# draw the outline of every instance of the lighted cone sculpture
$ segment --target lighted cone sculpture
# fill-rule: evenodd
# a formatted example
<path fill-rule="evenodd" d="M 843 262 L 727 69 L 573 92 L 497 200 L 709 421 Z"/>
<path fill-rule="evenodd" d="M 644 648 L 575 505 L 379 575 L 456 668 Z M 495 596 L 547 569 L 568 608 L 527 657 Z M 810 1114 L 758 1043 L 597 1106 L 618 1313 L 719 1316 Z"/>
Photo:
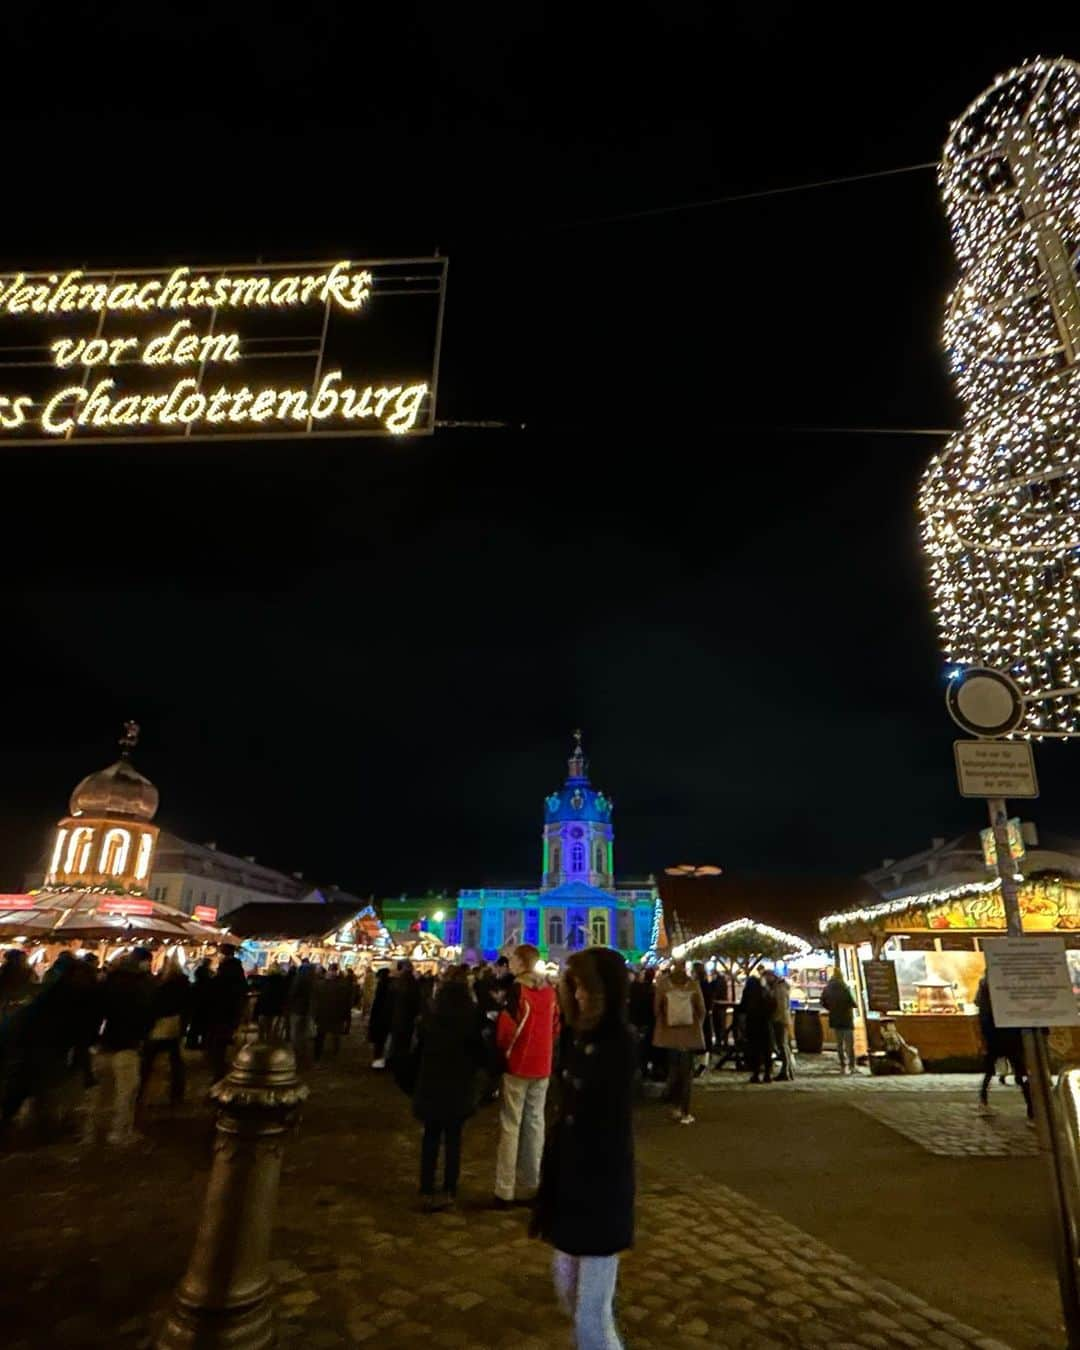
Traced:
<path fill-rule="evenodd" d="M 962 278 L 949 303 L 945 326 L 945 347 L 964 407 L 964 428 L 929 465 L 921 487 L 920 506 L 942 646 L 949 662 L 994 668 L 1010 675 L 1024 696 L 1025 714 L 1017 735 L 1080 735 L 1080 664 L 1076 661 L 1080 564 L 1080 308 L 1076 266 L 1080 244 L 1080 65 L 1063 60 L 1037 60 L 998 79 L 950 130 L 939 178 Z"/>
<path fill-rule="evenodd" d="M 268 1261 L 285 1136 L 295 1123 L 308 1090 L 297 1078 L 293 1053 L 289 1048 L 248 1042 L 239 1051 L 230 1074 L 210 1090 L 219 1108 L 211 1173 L 192 1255 L 157 1343 L 159 1350 L 260 1350 L 275 1343 Z"/>

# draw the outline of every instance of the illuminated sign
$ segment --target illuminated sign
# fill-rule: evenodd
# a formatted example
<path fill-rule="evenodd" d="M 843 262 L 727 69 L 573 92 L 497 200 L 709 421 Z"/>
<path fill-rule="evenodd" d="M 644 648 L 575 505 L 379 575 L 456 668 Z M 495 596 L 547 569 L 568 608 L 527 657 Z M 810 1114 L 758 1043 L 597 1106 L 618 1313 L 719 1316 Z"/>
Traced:
<path fill-rule="evenodd" d="M 109 901 L 102 903 L 99 907 L 103 913 L 127 916 L 153 916 L 153 903 L 148 900 L 132 900 Z"/>
<path fill-rule="evenodd" d="M 38 897 L 28 894 L 0 894 L 0 911 L 35 908 L 38 904 Z"/>
<path fill-rule="evenodd" d="M 0 275 L 0 444 L 143 440 L 428 434 L 433 430 L 446 267 L 444 258 L 145 270 L 21 272 Z"/>
<path fill-rule="evenodd" d="M 1014 861 L 1021 861 L 1027 856 L 1023 838 L 1020 818 L 1013 818 L 1008 821 L 1008 835 L 1010 855 Z M 989 868 L 995 868 L 997 863 L 997 852 L 995 835 L 993 828 L 986 828 L 980 831 L 980 838 L 985 865 Z"/>
<path fill-rule="evenodd" d="M 212 924 L 216 922 L 218 911 L 216 907 L 201 905 L 196 905 L 193 910 L 193 916 L 195 920 L 204 923 Z"/>

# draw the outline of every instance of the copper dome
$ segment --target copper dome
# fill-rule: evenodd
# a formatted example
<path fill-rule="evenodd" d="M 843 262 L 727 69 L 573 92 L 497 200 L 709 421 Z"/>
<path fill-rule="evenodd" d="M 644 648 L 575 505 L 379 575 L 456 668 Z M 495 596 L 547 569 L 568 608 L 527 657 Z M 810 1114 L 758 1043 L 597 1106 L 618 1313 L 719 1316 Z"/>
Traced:
<path fill-rule="evenodd" d="M 150 821 L 154 816 L 159 806 L 159 795 L 155 786 L 138 772 L 125 757 L 106 768 L 89 775 L 78 784 L 70 798 L 71 813 L 76 816 L 103 817 L 119 816 Z"/>

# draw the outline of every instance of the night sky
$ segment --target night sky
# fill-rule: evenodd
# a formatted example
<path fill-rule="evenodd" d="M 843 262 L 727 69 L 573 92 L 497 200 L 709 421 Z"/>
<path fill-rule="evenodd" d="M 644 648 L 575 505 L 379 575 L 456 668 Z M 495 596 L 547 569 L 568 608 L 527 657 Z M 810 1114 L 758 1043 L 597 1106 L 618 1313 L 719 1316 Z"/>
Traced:
<path fill-rule="evenodd" d="M 506 421 L 509 430 L 443 430 L 430 439 L 0 450 L 3 514 L 0 890 L 17 886 L 81 775 L 110 761 L 125 717 L 145 728 L 136 763 L 161 789 L 160 822 L 178 833 L 366 894 L 537 880 L 543 796 L 562 779 L 572 728 L 582 726 L 595 782 L 615 797 L 616 869 L 626 877 L 688 860 L 767 875 L 850 875 L 982 823 L 981 806 L 958 798 L 913 501 L 933 439 L 801 431 L 801 427 L 945 427 L 959 422 L 939 346 L 943 302 L 955 272 L 932 171 L 693 211 L 605 222 L 610 215 L 936 160 L 950 123 L 999 71 L 1037 54 L 1080 56 L 1080 34 L 987 25 L 988 41 L 948 27 L 941 7 L 674 4 L 503 7 L 493 24 L 450 5 L 348 6 L 309 2 L 282 19 L 280 5 L 84 6 L 59 41 L 47 6 L 4 20 L 5 149 L 1 273 L 35 267 L 271 261 L 445 252 L 450 259 L 439 418 Z M 1077 834 L 1077 747 L 1039 747 L 1042 827 Z"/>

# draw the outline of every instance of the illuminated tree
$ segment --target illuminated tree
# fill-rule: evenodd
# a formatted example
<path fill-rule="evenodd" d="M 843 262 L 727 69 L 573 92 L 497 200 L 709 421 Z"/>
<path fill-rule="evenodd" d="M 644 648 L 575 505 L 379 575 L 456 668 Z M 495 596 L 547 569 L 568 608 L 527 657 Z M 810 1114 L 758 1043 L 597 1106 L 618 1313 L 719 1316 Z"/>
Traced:
<path fill-rule="evenodd" d="M 962 277 L 948 304 L 944 333 L 947 355 L 964 407 L 964 427 L 930 463 L 921 486 L 920 506 L 942 646 L 949 662 L 989 666 L 1011 673 L 1025 696 L 1027 711 L 1019 735 L 1080 735 L 1080 665 L 1076 658 L 1080 564 L 1080 293 L 1076 282 L 1080 245 L 1080 66 L 1068 60 L 1039 60 L 1000 77 L 953 125 L 940 166 L 941 189 Z"/>

